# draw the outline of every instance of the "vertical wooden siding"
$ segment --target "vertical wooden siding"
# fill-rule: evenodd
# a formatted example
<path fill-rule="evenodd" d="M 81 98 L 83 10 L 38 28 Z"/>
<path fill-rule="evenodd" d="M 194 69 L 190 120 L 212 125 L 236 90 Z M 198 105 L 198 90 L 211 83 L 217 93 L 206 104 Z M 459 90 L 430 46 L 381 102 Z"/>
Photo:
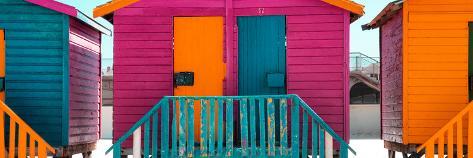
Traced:
<path fill-rule="evenodd" d="M 68 16 L 19 0 L 4 0 L 0 2 L 0 28 L 5 28 L 6 50 L 6 103 L 39 134 L 48 142 L 54 146 L 67 145 L 67 141 L 62 127 L 67 124 L 62 121 L 63 111 L 63 83 L 63 54 L 68 51 L 64 47 L 64 35 L 63 25 L 68 21 Z"/>
<path fill-rule="evenodd" d="M 408 13 L 407 26 L 404 41 L 407 45 L 404 54 L 406 60 L 404 66 L 407 71 L 404 72 L 407 77 L 404 81 L 405 95 L 404 105 L 405 109 L 410 110 L 405 115 L 404 121 L 409 126 L 405 129 L 404 138 L 406 143 L 422 143 L 456 114 L 467 105 L 468 101 L 468 21 L 473 21 L 473 1 L 469 0 L 457 0 L 453 1 L 435 0 L 423 1 L 425 0 L 414 0 L 405 2 L 404 6 Z"/>
<path fill-rule="evenodd" d="M 162 1 L 144 0 L 128 7 L 118 10 L 114 17 L 115 30 L 114 61 L 114 139 L 121 135 L 163 96 L 173 94 L 172 79 L 172 16 L 225 16 L 225 0 L 216 0 L 194 1 L 189 0 L 175 1 Z M 347 80 L 344 74 L 349 68 L 343 63 L 347 53 L 345 43 L 346 38 L 345 31 L 348 25 L 345 21 L 346 11 L 317 0 L 286 0 L 268 3 L 268 1 L 235 0 L 233 4 L 235 16 L 280 15 L 287 15 L 287 53 L 288 93 L 300 94 L 330 126 L 346 138 L 345 109 L 348 105 L 345 99 L 344 85 Z M 237 45 L 237 29 L 234 29 L 233 42 L 234 49 L 229 56 L 234 59 L 228 65 L 227 71 L 231 71 L 232 76 L 227 76 L 227 81 L 233 81 L 227 85 L 226 95 L 237 95 L 238 50 Z M 236 18 L 232 18 L 235 24 Z M 264 8 L 262 12 L 260 8 Z"/>
<path fill-rule="evenodd" d="M 381 83 L 383 87 L 381 91 L 382 99 L 382 116 L 381 120 L 382 126 L 382 136 L 383 140 L 400 143 L 402 143 L 402 105 L 402 89 L 403 91 L 402 82 L 402 74 L 403 76 L 402 67 L 402 19 L 403 21 L 402 12 L 399 12 L 388 22 L 382 26 L 380 30 L 381 38 L 381 54 L 382 62 L 381 66 L 382 72 L 382 78 Z"/>
<path fill-rule="evenodd" d="M 69 70 L 70 74 L 70 79 L 69 122 L 69 145 L 89 143 L 97 141 L 99 138 L 99 121 L 100 117 L 99 110 L 101 102 L 101 94 L 100 61 L 101 33 L 76 19 L 70 19 L 69 38 L 69 51 L 70 49 L 69 60 L 70 66 Z"/>

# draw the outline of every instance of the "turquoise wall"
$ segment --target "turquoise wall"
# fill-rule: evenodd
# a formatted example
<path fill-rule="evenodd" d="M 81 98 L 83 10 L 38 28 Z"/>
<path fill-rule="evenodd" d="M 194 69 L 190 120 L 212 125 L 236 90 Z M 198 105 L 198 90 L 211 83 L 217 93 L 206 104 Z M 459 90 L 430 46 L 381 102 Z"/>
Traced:
<path fill-rule="evenodd" d="M 22 118 L 34 129 L 53 146 L 60 146 L 68 144 L 68 99 L 64 92 L 68 92 L 68 40 L 69 16 L 20 0 L 0 0 L 0 28 L 5 29 L 6 51 L 6 103 Z"/>

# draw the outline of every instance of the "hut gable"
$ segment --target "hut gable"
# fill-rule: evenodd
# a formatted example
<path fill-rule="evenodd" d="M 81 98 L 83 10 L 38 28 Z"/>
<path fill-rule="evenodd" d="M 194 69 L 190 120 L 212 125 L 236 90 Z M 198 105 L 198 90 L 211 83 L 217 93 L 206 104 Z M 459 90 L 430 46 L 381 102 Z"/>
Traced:
<path fill-rule="evenodd" d="M 381 36 L 381 41 L 392 41 L 398 38 L 398 34 L 402 34 L 402 130 L 402 143 L 407 144 L 422 144 L 449 120 L 468 104 L 469 100 L 468 81 L 468 66 L 469 62 L 468 57 L 468 26 L 469 22 L 473 21 L 473 2 L 468 0 L 449 1 L 439 0 L 424 1 L 422 0 L 399 0 L 389 4 L 371 23 L 364 25 L 364 29 L 369 29 L 381 27 L 381 31 L 384 32 L 385 25 L 398 20 L 392 15 L 397 15 L 398 12 L 402 12 L 402 33 L 396 33 L 396 36 Z M 396 96 L 398 92 L 389 91 L 389 88 L 385 93 Z M 389 55 L 387 59 L 383 59 L 383 64 L 390 64 Z M 387 76 L 382 80 L 394 80 L 399 77 L 390 78 Z M 382 55 L 391 51 L 383 49 Z M 382 42 L 382 48 L 386 47 Z M 391 133 L 398 129 L 392 129 Z M 398 32 L 392 29 L 393 33 Z"/>
<path fill-rule="evenodd" d="M 340 135 L 349 140 L 348 107 L 349 99 L 348 80 L 348 63 L 350 12 L 319 0 L 286 0 L 269 3 L 266 1 L 234 0 L 231 9 L 231 14 L 227 14 L 224 1 L 163 1 L 143 0 L 116 11 L 113 17 L 115 35 L 114 42 L 114 139 L 118 138 L 127 130 L 163 96 L 173 95 L 173 17 L 184 16 L 220 16 L 225 18 L 224 24 L 225 32 L 225 48 L 224 60 L 226 64 L 225 95 L 238 95 L 238 32 L 237 17 L 246 16 L 259 16 L 274 15 L 285 16 L 286 22 L 287 77 L 286 81 L 287 93 L 300 95 Z M 227 19 L 227 15 L 233 17 Z M 233 34 L 227 34 L 230 30 Z"/>
<path fill-rule="evenodd" d="M 68 147 L 72 145 L 88 143 L 98 140 L 98 134 L 100 94 L 100 39 L 101 33 L 110 34 L 110 30 L 82 13 L 75 8 L 52 0 L 2 0 L 0 4 L 0 29 L 5 30 L 6 58 L 5 92 L 6 96 L 5 102 L 12 109 L 45 139 L 49 143 L 55 147 Z M 82 98 L 73 97 L 79 95 L 86 96 L 96 104 L 91 105 L 89 100 L 77 100 Z M 89 89 L 75 85 L 79 84 L 83 86 L 93 83 Z"/>

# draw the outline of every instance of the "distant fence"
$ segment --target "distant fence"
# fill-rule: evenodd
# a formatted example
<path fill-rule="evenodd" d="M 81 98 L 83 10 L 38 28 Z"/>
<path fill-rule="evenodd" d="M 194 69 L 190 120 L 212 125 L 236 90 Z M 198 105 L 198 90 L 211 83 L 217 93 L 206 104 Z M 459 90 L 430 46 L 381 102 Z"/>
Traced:
<path fill-rule="evenodd" d="M 350 53 L 350 70 L 353 71 L 357 70 L 360 71 L 366 71 L 367 68 L 373 67 L 373 65 L 379 66 L 379 57 L 370 57 L 362 53 L 358 53 L 356 52 L 354 53 Z"/>
<path fill-rule="evenodd" d="M 380 67 L 380 58 L 378 57 L 370 57 L 362 53 L 354 52 L 355 53 L 350 53 L 350 71 L 359 71 L 369 76 L 370 77 L 374 78 L 377 80 L 379 79 Z"/>

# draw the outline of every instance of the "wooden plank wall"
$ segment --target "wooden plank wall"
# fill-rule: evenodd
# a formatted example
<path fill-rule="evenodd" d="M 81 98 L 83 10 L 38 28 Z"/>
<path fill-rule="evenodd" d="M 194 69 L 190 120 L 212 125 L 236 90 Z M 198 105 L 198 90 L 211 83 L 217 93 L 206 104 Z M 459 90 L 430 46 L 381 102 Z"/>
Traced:
<path fill-rule="evenodd" d="M 405 2 L 404 7 L 409 17 L 405 19 L 407 32 L 404 32 L 405 39 L 404 60 L 404 72 L 408 75 L 404 77 L 404 104 L 405 102 L 404 111 L 409 110 L 404 113 L 404 123 L 409 127 L 404 129 L 404 135 L 405 143 L 426 143 L 423 142 L 468 104 L 468 23 L 473 21 L 473 1 L 469 0 L 457 0 L 453 1 L 435 0 L 415 0 Z"/>
<path fill-rule="evenodd" d="M 74 18 L 71 18 L 69 32 L 69 48 L 70 52 L 69 57 L 70 69 L 70 81 L 69 120 L 69 145 L 81 144 L 95 142 L 99 139 L 99 128 L 101 96 L 101 67 L 100 62 L 101 34 L 100 32 L 81 22 Z"/>
<path fill-rule="evenodd" d="M 49 143 L 53 146 L 67 145 L 67 137 L 63 131 L 64 122 L 62 120 L 64 113 L 63 108 L 64 94 L 63 87 L 65 82 L 63 80 L 63 56 L 68 50 L 64 49 L 64 25 L 68 23 L 68 16 L 19 0 L 2 0 L 0 3 L 0 28 L 5 29 L 6 41 L 6 103 L 40 135 Z"/>
<path fill-rule="evenodd" d="M 348 12 L 317 0 L 284 0 L 280 1 L 256 0 L 235 0 L 233 4 L 235 16 L 278 15 L 287 15 L 287 51 L 288 93 L 300 94 L 315 110 L 319 114 L 343 137 L 348 140 L 348 125 L 344 119 L 348 117 L 347 110 L 348 106 L 346 88 L 347 80 L 348 63 L 344 63 L 349 54 L 347 48 L 349 19 Z M 173 94 L 172 77 L 173 64 L 172 51 L 172 16 L 225 16 L 225 0 L 215 0 L 193 1 L 189 0 L 171 1 L 144 0 L 117 11 L 114 17 L 115 30 L 114 61 L 114 140 L 122 135 L 146 112 L 163 96 Z M 233 44 L 233 50 L 229 52 L 232 59 L 226 59 L 231 76 L 227 76 L 226 95 L 238 95 L 237 89 L 237 56 L 238 52 L 237 43 L 237 29 L 234 27 Z M 232 22 L 236 25 L 236 17 Z"/>
<path fill-rule="evenodd" d="M 381 115 L 382 139 L 392 142 L 402 143 L 402 110 L 403 106 L 402 101 L 403 94 L 402 93 L 403 87 L 402 86 L 403 82 L 402 78 L 403 74 L 402 69 L 402 23 L 403 17 L 402 11 L 399 11 L 392 19 L 383 25 L 380 30 L 381 39 L 381 57 L 382 61 L 381 68 L 382 74 L 381 83 L 382 87 L 381 91 L 382 99 L 381 109 L 382 113 Z"/>

